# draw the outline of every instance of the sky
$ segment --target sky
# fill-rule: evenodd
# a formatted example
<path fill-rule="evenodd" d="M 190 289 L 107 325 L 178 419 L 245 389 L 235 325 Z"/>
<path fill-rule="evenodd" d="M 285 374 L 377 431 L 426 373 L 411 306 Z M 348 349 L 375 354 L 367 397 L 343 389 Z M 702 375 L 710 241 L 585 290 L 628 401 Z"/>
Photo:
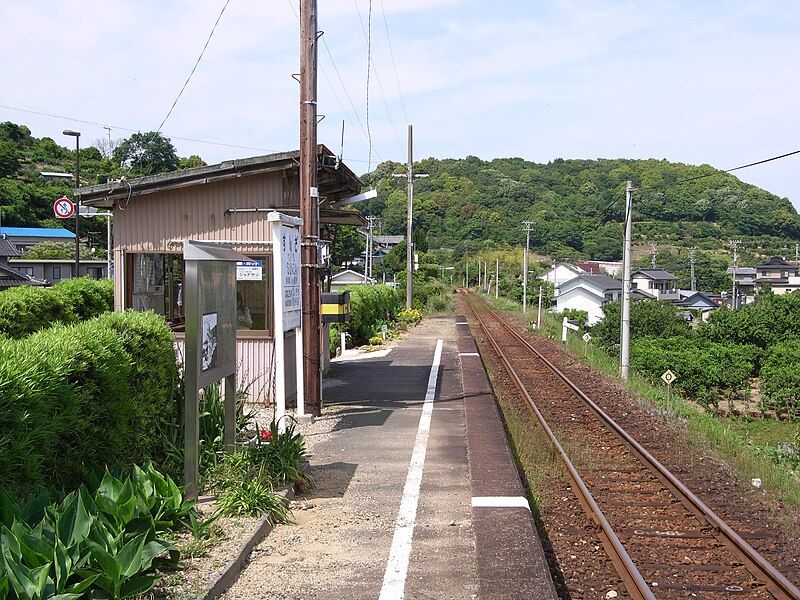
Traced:
<path fill-rule="evenodd" d="M 319 141 L 338 153 L 345 121 L 344 161 L 360 174 L 384 160 L 405 162 L 407 123 L 414 124 L 414 158 L 521 157 L 542 163 L 559 158 L 656 158 L 726 169 L 800 148 L 800 3 L 795 0 L 599 1 L 371 0 L 351 0 L 320 0 L 319 95 Z M 0 119 L 26 123 L 37 137 L 48 136 L 67 146 L 73 142 L 60 133 L 66 128 L 80 130 L 83 144 L 110 135 L 114 139 L 159 127 L 198 57 L 226 0 L 127 0 L 0 0 Z M 183 157 L 196 153 L 209 163 L 298 148 L 299 88 L 291 74 L 299 72 L 299 31 L 296 0 L 229 1 L 204 56 L 163 129 Z M 800 205 L 800 155 L 736 173 L 739 177 Z M 372 63 L 367 87 L 368 47 Z"/>

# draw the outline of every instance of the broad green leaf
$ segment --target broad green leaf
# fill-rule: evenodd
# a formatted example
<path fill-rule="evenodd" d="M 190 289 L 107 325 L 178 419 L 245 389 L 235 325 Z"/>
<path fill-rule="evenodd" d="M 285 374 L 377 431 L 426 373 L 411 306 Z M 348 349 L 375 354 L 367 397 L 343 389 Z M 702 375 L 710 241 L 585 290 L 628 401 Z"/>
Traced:
<path fill-rule="evenodd" d="M 66 547 L 70 547 L 81 542 L 88 537 L 92 522 L 92 519 L 86 511 L 81 495 L 73 492 L 65 500 L 61 508 L 62 511 L 56 524 L 57 536 Z"/>
<path fill-rule="evenodd" d="M 29 600 L 35 599 L 38 591 L 37 582 L 34 580 L 32 571 L 18 562 L 9 554 L 7 548 L 3 546 L 2 553 L 2 559 L 10 583 L 15 592 L 20 599 Z"/>
<path fill-rule="evenodd" d="M 161 577 L 156 575 L 139 575 L 125 582 L 122 586 L 120 596 L 122 598 L 127 598 L 137 596 L 143 594 L 149 590 L 159 581 Z"/>
<path fill-rule="evenodd" d="M 157 541 L 152 541 L 146 544 L 143 549 L 141 561 L 141 568 L 144 572 L 151 567 L 153 560 L 157 557 L 174 548 L 171 544 L 156 540 Z"/>
<path fill-rule="evenodd" d="M 55 595 L 51 596 L 46 600 L 76 600 L 82 596 L 78 593 L 62 593 Z"/>
<path fill-rule="evenodd" d="M 120 581 L 122 570 L 120 563 L 102 547 L 91 540 L 87 540 L 86 543 L 90 548 L 93 560 L 102 568 L 104 575 L 110 579 L 115 585 Z"/>
<path fill-rule="evenodd" d="M 21 517 L 26 523 L 32 527 L 41 522 L 45 514 L 45 509 L 52 504 L 51 500 L 47 494 L 43 494 L 29 501 L 21 510 Z"/>
<path fill-rule="evenodd" d="M 79 594 L 90 587 L 98 578 L 98 574 L 87 569 L 83 569 L 75 573 L 80 577 L 80 581 L 66 589 L 64 593 L 75 593 Z"/>
<path fill-rule="evenodd" d="M 0 523 L 10 528 L 15 517 L 21 518 L 21 509 L 14 499 L 4 490 L 0 488 Z"/>
<path fill-rule="evenodd" d="M 42 598 L 46 587 L 50 570 L 51 564 L 47 563 L 46 565 L 43 565 L 31 570 L 31 576 L 36 589 L 36 598 Z"/>
<path fill-rule="evenodd" d="M 54 562 L 55 580 L 56 591 L 61 592 L 66 586 L 67 581 L 72 572 L 72 561 L 67 551 L 67 548 L 57 539 L 55 549 L 55 558 Z"/>
<path fill-rule="evenodd" d="M 137 573 L 141 570 L 142 560 L 142 551 L 144 546 L 146 534 L 142 534 L 127 543 L 118 554 L 117 559 L 122 569 L 122 578 L 126 579 Z"/>
<path fill-rule="evenodd" d="M 116 501 L 120 494 L 122 487 L 122 483 L 114 477 L 106 470 L 105 474 L 97 491 L 97 496 L 104 496 L 113 500 Z"/>
<path fill-rule="evenodd" d="M 0 528 L 0 549 L 5 554 L 7 553 L 9 560 L 17 560 L 21 558 L 21 551 L 18 540 L 12 531 L 3 524 Z"/>

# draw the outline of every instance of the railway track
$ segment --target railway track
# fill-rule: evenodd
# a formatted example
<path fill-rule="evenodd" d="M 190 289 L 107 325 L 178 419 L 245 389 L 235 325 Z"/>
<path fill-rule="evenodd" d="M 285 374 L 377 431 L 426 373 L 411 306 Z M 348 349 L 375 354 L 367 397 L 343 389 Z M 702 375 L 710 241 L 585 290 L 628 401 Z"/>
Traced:
<path fill-rule="evenodd" d="M 466 291 L 467 303 L 486 338 L 497 354 L 518 391 L 527 402 L 566 468 L 573 489 L 629 595 L 635 599 L 690 596 L 800 599 L 800 590 L 683 484 L 554 365 L 477 296 Z"/>

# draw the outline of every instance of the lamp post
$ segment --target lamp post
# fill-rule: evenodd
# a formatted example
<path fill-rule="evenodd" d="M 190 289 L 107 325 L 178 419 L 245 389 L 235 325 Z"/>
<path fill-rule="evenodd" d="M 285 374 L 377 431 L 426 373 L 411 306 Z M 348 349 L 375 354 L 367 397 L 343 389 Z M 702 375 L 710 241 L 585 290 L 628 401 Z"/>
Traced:
<path fill-rule="evenodd" d="M 73 277 L 79 277 L 80 261 L 80 244 L 79 229 L 80 207 L 80 201 L 76 197 L 77 205 L 75 212 L 75 272 Z M 80 186 L 80 146 L 79 142 L 81 133 L 73 130 L 64 130 L 63 134 L 67 136 L 75 137 L 76 143 L 76 159 L 75 182 L 76 193 Z"/>

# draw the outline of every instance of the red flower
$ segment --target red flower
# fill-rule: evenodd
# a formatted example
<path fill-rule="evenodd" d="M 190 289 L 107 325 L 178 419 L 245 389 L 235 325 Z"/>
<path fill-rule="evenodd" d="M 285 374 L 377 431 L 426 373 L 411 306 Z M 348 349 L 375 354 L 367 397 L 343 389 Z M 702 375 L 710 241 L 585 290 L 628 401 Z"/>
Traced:
<path fill-rule="evenodd" d="M 259 430 L 259 436 L 262 441 L 272 442 L 272 432 L 269 430 Z"/>

